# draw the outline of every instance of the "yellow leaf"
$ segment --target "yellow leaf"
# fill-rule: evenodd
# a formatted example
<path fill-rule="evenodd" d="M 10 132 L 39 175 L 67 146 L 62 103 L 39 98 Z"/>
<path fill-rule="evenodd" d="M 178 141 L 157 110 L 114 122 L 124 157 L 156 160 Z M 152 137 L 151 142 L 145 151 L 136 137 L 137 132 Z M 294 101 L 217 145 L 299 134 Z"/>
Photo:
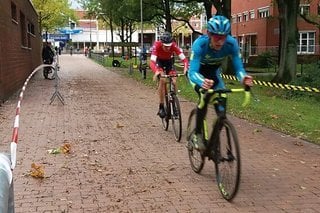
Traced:
<path fill-rule="evenodd" d="M 71 147 L 72 146 L 68 143 L 64 143 L 60 148 L 62 152 L 62 153 L 67 154 L 65 153 L 70 153 Z"/>
<path fill-rule="evenodd" d="M 32 163 L 31 166 L 31 170 L 29 174 L 33 177 L 38 178 L 44 178 L 44 171 L 43 166 L 39 165 L 37 165 L 34 163 Z"/>

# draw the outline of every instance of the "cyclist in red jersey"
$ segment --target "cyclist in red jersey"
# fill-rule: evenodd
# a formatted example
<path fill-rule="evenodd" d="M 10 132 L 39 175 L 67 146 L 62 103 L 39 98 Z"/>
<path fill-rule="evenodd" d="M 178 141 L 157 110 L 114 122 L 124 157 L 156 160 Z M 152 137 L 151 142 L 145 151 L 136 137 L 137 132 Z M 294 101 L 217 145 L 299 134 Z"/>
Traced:
<path fill-rule="evenodd" d="M 176 72 L 174 66 L 174 54 L 178 55 L 180 59 L 184 65 L 184 74 L 186 74 L 188 67 L 188 60 L 183 53 L 181 48 L 179 48 L 177 44 L 173 41 L 171 34 L 168 32 L 166 32 L 161 36 L 159 41 L 155 41 L 153 45 L 152 50 L 150 61 L 150 67 L 154 73 L 153 81 L 159 79 L 159 85 L 158 89 L 159 99 L 159 110 L 158 115 L 162 118 L 164 118 L 166 114 L 164 107 L 165 80 L 158 75 L 171 74 L 175 74 Z M 177 89 L 176 84 L 176 78 L 173 78 L 173 82 L 175 86 L 175 90 Z"/>

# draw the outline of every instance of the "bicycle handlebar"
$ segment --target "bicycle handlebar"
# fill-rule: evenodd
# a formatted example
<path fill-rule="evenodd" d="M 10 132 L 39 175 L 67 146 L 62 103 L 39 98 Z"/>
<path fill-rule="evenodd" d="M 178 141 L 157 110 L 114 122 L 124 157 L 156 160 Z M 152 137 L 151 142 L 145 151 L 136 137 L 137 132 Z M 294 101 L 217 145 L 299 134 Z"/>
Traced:
<path fill-rule="evenodd" d="M 242 104 L 243 107 L 247 106 L 249 104 L 251 96 L 251 88 L 249 86 L 245 86 L 245 88 L 226 89 L 216 89 L 218 90 L 210 89 L 206 90 L 202 88 L 200 90 L 201 93 L 208 94 L 212 94 L 216 93 L 220 94 L 231 93 L 237 92 L 235 93 L 244 92 L 244 100 Z"/>
<path fill-rule="evenodd" d="M 173 74 L 169 75 L 160 75 L 160 78 L 170 78 L 183 76 L 186 74 Z"/>

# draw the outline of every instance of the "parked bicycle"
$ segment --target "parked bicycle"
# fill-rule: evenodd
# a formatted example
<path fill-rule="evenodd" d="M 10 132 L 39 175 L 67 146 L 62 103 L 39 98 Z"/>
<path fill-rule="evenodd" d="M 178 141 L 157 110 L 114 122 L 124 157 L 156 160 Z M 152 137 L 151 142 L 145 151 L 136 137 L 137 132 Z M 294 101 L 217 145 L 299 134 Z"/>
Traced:
<path fill-rule="evenodd" d="M 172 122 L 172 126 L 173 128 L 176 141 L 178 142 L 181 140 L 182 130 L 182 122 L 180 105 L 179 100 L 176 94 L 173 82 L 173 78 L 181 76 L 184 76 L 184 74 L 173 74 L 169 75 L 162 75 L 159 77 L 163 78 L 167 78 L 165 89 L 165 97 L 164 108 L 166 112 L 166 116 L 163 118 L 161 118 L 163 127 L 163 129 L 167 131 L 169 126 L 169 120 L 173 121 Z"/>
<path fill-rule="evenodd" d="M 228 119 L 226 114 L 227 110 L 227 94 L 235 92 L 244 92 L 245 96 L 243 106 L 248 105 L 250 98 L 250 87 L 239 89 L 203 90 L 199 90 L 204 94 L 204 98 L 209 98 L 211 105 L 213 103 L 217 119 L 213 123 L 213 127 L 210 138 L 208 132 L 208 127 L 206 119 L 203 120 L 203 124 L 202 135 L 206 150 L 201 152 L 194 148 L 192 138 L 195 134 L 196 116 L 197 108 L 192 110 L 189 117 L 187 129 L 187 146 L 190 163 L 192 168 L 196 173 L 200 173 L 204 165 L 206 157 L 214 162 L 217 184 L 220 192 L 225 200 L 231 201 L 237 193 L 239 188 L 241 171 L 241 165 L 240 148 L 237 133 L 235 128 L 229 119 Z"/>

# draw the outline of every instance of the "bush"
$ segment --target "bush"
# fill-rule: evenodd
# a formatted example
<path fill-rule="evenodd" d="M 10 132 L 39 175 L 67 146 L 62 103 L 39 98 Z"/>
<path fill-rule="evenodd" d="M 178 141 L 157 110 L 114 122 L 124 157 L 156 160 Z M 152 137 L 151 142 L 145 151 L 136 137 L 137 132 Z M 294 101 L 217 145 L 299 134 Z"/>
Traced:
<path fill-rule="evenodd" d="M 306 87 L 317 88 L 319 89 L 320 81 L 320 74 L 318 66 L 316 63 L 312 63 L 314 64 L 306 64 L 302 66 L 304 66 L 303 71 L 300 77 L 298 77 L 289 84 L 293 85 Z M 320 95 L 313 92 L 293 91 L 291 91 L 291 90 L 286 92 L 285 96 L 291 98 L 298 98 L 305 97 L 309 98 L 311 97 L 315 97 L 315 99 L 319 101 L 320 99 Z"/>
<path fill-rule="evenodd" d="M 272 55 L 270 52 L 265 52 L 261 54 L 257 56 L 257 57 L 253 63 L 253 66 L 261 68 L 268 68 L 272 67 L 275 63 L 273 60 Z"/>

